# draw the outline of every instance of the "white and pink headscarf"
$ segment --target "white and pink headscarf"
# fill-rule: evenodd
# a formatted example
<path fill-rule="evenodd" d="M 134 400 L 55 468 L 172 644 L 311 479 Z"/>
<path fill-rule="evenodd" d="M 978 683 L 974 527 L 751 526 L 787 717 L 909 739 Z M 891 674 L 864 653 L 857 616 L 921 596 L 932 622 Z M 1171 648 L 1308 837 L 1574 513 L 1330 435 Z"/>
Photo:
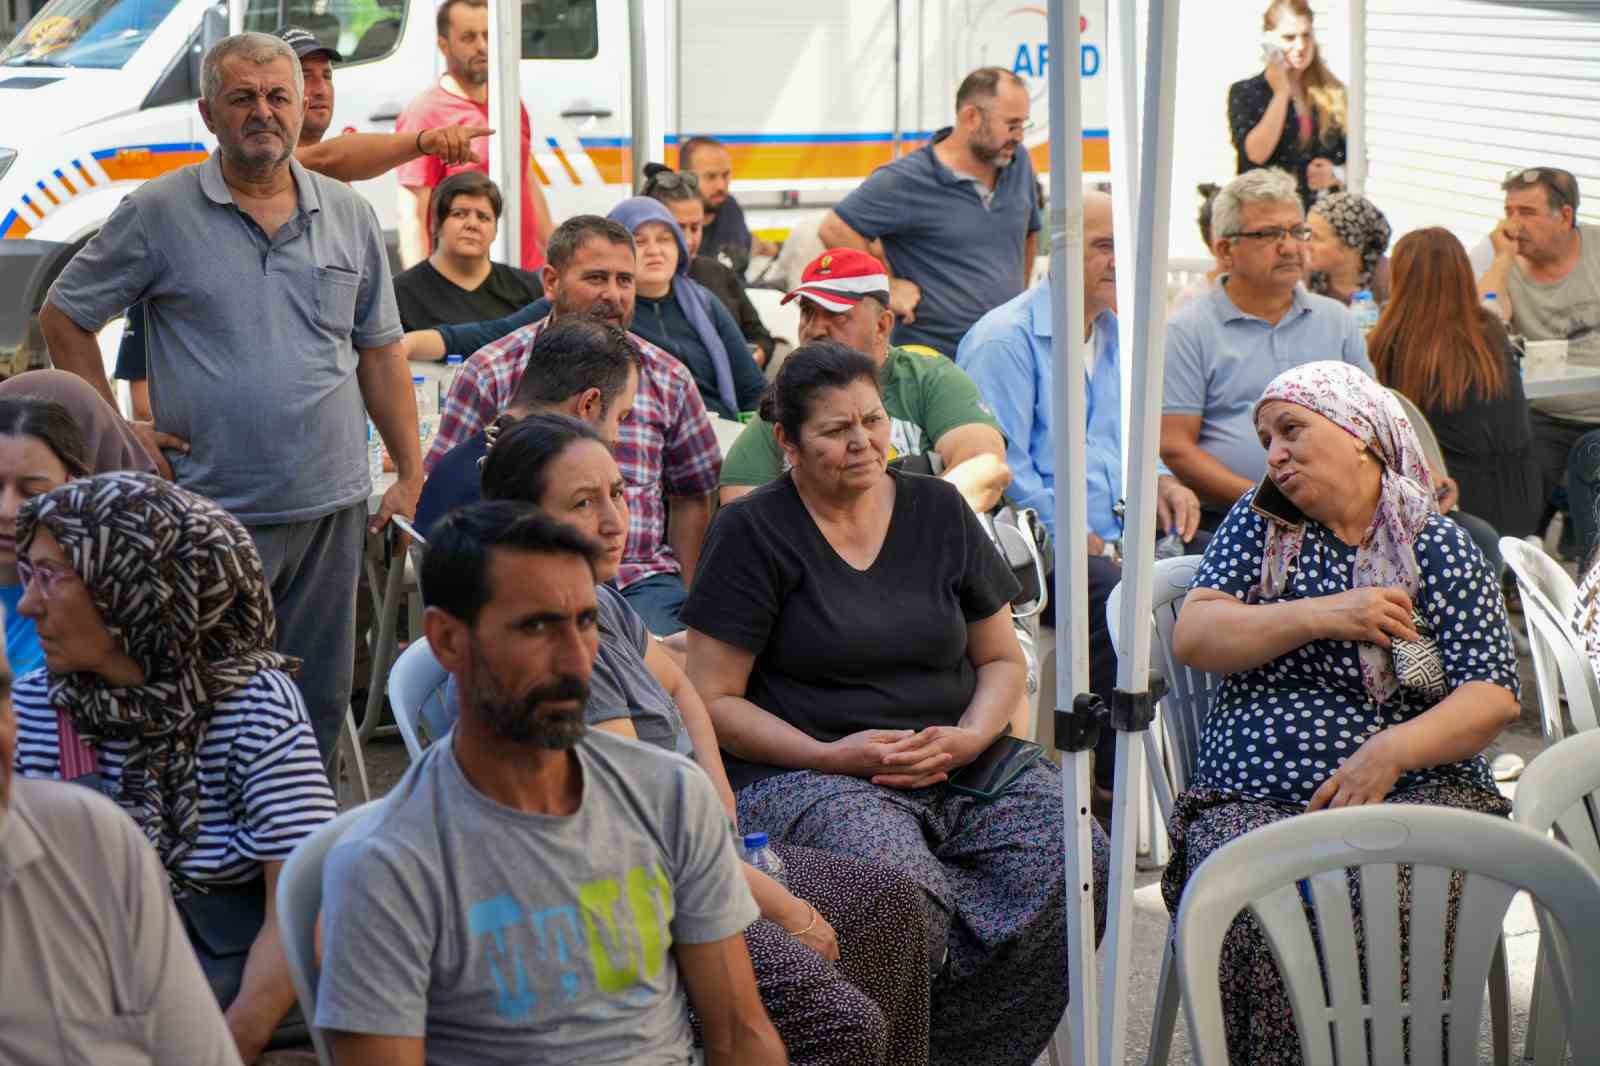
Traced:
<path fill-rule="evenodd" d="M 1414 598 L 1421 581 L 1413 546 L 1431 514 L 1438 511 L 1432 477 L 1415 429 L 1393 394 L 1355 366 L 1337 361 L 1320 361 L 1293 368 L 1272 379 L 1255 407 L 1254 417 L 1268 401 L 1295 403 L 1330 420 L 1368 448 L 1383 464 L 1379 501 L 1371 525 L 1357 550 L 1352 587 L 1398 587 Z M 1283 593 L 1302 544 L 1303 531 L 1278 522 L 1269 522 L 1264 549 L 1260 591 L 1263 599 L 1275 599 Z M 1386 702 L 1399 687 L 1389 650 L 1370 644 L 1362 644 L 1359 654 L 1364 686 L 1377 703 Z"/>

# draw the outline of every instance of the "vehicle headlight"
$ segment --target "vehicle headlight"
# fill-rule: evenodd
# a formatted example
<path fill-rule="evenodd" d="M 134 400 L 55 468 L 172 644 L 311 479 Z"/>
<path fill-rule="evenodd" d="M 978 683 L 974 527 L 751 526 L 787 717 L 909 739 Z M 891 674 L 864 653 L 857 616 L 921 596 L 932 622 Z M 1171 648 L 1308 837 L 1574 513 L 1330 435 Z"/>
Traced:
<path fill-rule="evenodd" d="M 3 178 L 11 166 L 17 155 L 17 151 L 13 149 L 0 148 L 0 178 Z"/>

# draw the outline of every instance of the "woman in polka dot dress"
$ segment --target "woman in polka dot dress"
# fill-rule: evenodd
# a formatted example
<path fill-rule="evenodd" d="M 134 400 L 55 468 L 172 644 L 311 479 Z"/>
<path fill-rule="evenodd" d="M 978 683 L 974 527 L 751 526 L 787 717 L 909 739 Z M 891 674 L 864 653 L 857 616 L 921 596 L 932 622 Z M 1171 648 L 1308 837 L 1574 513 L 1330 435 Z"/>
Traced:
<path fill-rule="evenodd" d="M 1170 827 L 1174 854 L 1163 880 L 1163 896 L 1175 916 L 1187 878 L 1216 849 L 1252 829 L 1311 810 L 1382 802 L 1439 804 L 1504 816 L 1510 807 L 1496 790 L 1481 751 L 1519 714 L 1518 675 L 1495 573 L 1464 531 L 1438 514 L 1431 480 L 1415 432 L 1391 395 L 1354 366 L 1319 361 L 1287 371 L 1271 382 L 1254 412 L 1271 479 L 1239 500 L 1211 540 L 1179 618 L 1173 644 L 1178 658 L 1194 668 L 1225 675 L 1206 720 L 1192 786 L 1177 802 Z M 1237 919 L 1224 947 L 1221 980 L 1231 1058 L 1235 1066 L 1272 1066 L 1302 1061 L 1290 1006 L 1269 950 L 1252 917 Z M 1395 671 L 1394 643 L 1431 635 L 1438 652 L 1420 658 L 1434 668 Z"/>

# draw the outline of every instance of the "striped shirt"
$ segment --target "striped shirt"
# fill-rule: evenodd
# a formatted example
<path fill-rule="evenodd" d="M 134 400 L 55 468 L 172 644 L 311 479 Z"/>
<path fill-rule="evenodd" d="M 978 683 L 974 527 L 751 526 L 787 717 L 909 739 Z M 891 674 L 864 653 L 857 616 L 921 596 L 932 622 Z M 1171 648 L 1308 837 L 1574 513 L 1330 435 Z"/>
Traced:
<path fill-rule="evenodd" d="M 279 670 L 264 670 L 246 685 L 218 701 L 203 734 L 197 761 L 200 780 L 200 831 L 178 872 L 195 883 L 243 883 L 259 875 L 261 862 L 284 861 L 297 844 L 338 813 L 335 798 L 326 776 L 300 692 L 292 680 Z M 25 778 L 61 778 L 57 715 L 48 700 L 49 675 L 41 668 L 20 678 L 13 691 L 18 730 L 15 770 Z M 99 770 L 108 794 L 116 795 L 129 745 L 126 739 L 110 739 L 98 745 Z"/>
<path fill-rule="evenodd" d="M 631 333 L 629 337 L 640 354 L 639 383 L 630 416 L 620 424 L 615 458 L 628 486 L 629 530 L 616 583 L 622 589 L 653 575 L 680 573 L 681 566 L 666 541 L 666 497 L 701 497 L 715 490 L 721 473 L 721 450 L 692 375 L 676 358 Z M 429 473 L 445 454 L 486 427 L 509 403 L 523 375 L 533 343 L 552 319 L 548 317 L 520 328 L 475 352 L 463 365 L 445 401 L 434 442 L 424 463 Z"/>

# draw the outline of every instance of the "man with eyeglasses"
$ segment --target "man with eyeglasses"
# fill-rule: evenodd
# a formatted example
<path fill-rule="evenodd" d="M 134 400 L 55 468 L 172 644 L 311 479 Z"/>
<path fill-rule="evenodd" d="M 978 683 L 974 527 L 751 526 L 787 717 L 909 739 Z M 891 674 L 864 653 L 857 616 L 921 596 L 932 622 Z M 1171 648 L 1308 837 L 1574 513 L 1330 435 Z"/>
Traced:
<path fill-rule="evenodd" d="M 873 254 L 891 270 L 891 308 L 899 319 L 891 341 L 898 346 L 925 344 L 952 358 L 964 334 L 983 314 L 1013 298 L 1028 286 L 1040 223 L 1033 165 L 1023 143 L 1030 126 L 1030 97 L 1024 82 L 1005 68 L 985 67 L 968 74 L 957 91 L 955 125 L 939 130 L 928 145 L 879 169 L 824 217 L 817 235 L 826 248 L 855 248 Z"/>
<path fill-rule="evenodd" d="M 1202 528 L 1212 529 L 1244 492 L 1253 487 L 1266 472 L 1265 452 L 1258 439 L 1252 411 L 1267 384 L 1284 370 L 1310 362 L 1337 359 L 1374 373 L 1354 317 L 1338 301 L 1308 293 L 1302 286 L 1310 237 L 1295 179 L 1279 169 L 1257 169 L 1235 177 L 1217 195 L 1212 208 L 1214 252 L 1223 272 L 1213 290 L 1175 313 L 1167 327 L 1160 456 L 1177 478 L 1196 492 L 1202 504 Z"/>
<path fill-rule="evenodd" d="M 1579 189 L 1573 174 L 1554 167 L 1536 167 L 1512 171 L 1503 182 L 1505 219 L 1490 234 L 1495 258 L 1478 283 L 1481 294 L 1495 293 L 1501 314 L 1509 318 L 1511 331 L 1529 340 L 1567 340 L 1569 363 L 1600 368 L 1600 227 L 1578 223 Z M 1545 498 L 1564 484 L 1568 491 L 1580 559 L 1587 559 L 1599 542 L 1600 496 L 1600 395 L 1581 394 L 1535 400 L 1530 415 Z"/>

